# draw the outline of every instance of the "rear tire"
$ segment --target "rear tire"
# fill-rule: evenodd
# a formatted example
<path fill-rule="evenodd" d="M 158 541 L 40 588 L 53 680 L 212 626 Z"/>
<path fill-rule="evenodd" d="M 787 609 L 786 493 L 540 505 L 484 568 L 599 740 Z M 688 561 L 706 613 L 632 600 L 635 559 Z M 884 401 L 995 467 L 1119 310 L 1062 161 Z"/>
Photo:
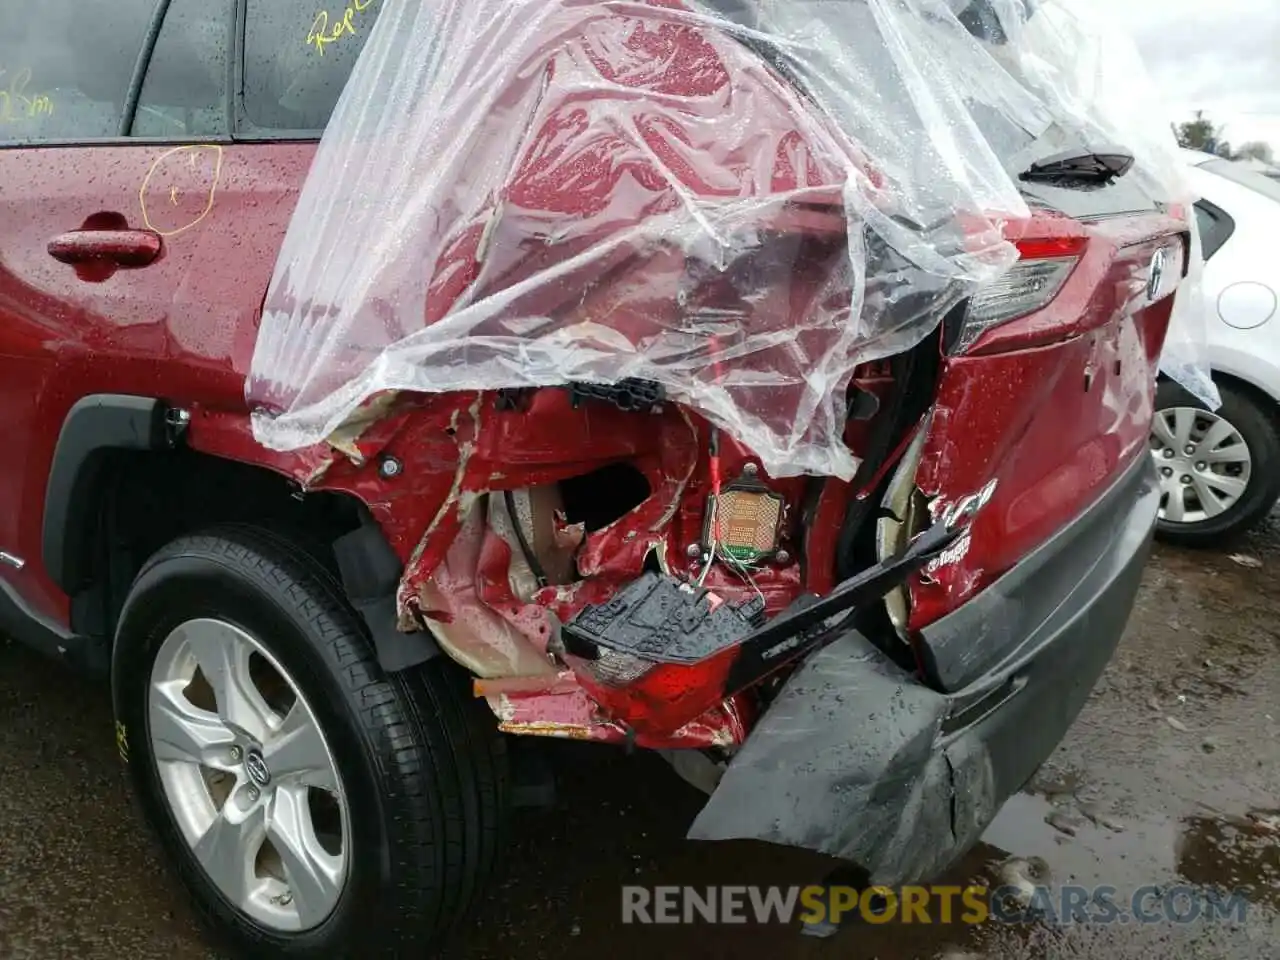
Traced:
<path fill-rule="evenodd" d="M 226 527 L 176 540 L 151 558 L 137 577 L 122 613 L 113 655 L 112 685 L 119 744 L 145 815 L 209 929 L 236 955 L 323 958 L 427 955 L 462 917 L 487 879 L 503 840 L 508 797 L 505 744 L 486 708 L 470 694 L 468 677 L 443 657 L 401 674 L 383 674 L 364 626 L 325 567 L 289 540 L 256 528 Z M 211 843 L 195 846 L 211 816 L 217 824 L 243 816 L 234 801 L 275 829 L 244 871 L 209 868 Z M 333 778 L 320 788 L 321 773 L 294 778 L 284 762 L 274 772 L 263 768 L 286 754 L 269 746 L 294 717 L 312 718 L 327 751 Z M 316 853 L 313 861 L 274 850 L 292 807 L 312 845 L 321 834 L 316 808 L 296 799 L 317 794 L 341 811 L 325 820 L 330 860 Z M 184 734 L 168 735 L 168 704 L 176 689 L 181 718 L 195 717 L 191 730 L 218 732 L 184 753 L 173 746 Z M 312 894 L 304 867 L 313 862 L 333 866 L 324 899 Z M 255 680 L 247 699 L 238 700 L 253 669 L 272 669 L 284 682 Z M 235 722 L 218 726 L 224 704 L 254 704 L 234 712 Z M 210 676 L 231 678 L 220 697 L 218 680 L 198 689 L 209 661 Z M 216 658 L 238 644 L 244 644 L 243 660 Z"/>
<path fill-rule="evenodd" d="M 1157 532 L 1158 539 L 1171 543 L 1196 548 L 1214 547 L 1258 524 L 1272 509 L 1280 496 L 1280 434 L 1274 409 L 1262 405 L 1251 392 L 1234 384 L 1218 382 L 1222 406 L 1205 417 L 1221 419 L 1231 426 L 1247 449 L 1248 465 L 1244 489 L 1223 511 L 1212 515 L 1202 509 L 1186 511 L 1187 521 L 1175 521 L 1169 508 L 1170 498 L 1178 496 L 1178 482 L 1186 476 L 1199 481 L 1198 470 L 1202 463 L 1193 455 L 1184 463 L 1185 448 L 1175 450 L 1169 434 L 1176 431 L 1176 410 L 1208 411 L 1205 405 L 1176 383 L 1162 380 L 1156 393 L 1156 418 L 1166 417 L 1166 430 L 1153 429 L 1152 450 L 1165 490 Z M 1183 504 L 1200 505 L 1200 496 L 1223 496 L 1223 491 L 1204 488 L 1193 484 Z M 1211 469 L 1223 471 L 1227 481 L 1246 472 L 1240 464 L 1204 464 Z M 1196 429 L 1213 422 L 1206 418 Z M 1167 458 L 1167 451 L 1173 449 L 1175 457 Z"/>

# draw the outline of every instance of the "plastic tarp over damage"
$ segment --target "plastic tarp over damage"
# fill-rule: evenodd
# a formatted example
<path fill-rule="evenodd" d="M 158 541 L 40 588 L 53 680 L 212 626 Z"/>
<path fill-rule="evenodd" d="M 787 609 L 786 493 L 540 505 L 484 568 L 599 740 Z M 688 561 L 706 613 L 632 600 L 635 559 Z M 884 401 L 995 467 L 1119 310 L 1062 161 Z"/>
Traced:
<path fill-rule="evenodd" d="M 1117 42 L 1054 2 L 939 0 L 376 0 L 382 11 L 326 132 L 283 245 L 266 303 L 248 387 L 259 440 L 286 450 L 319 442 L 388 390 L 437 392 L 647 379 L 756 451 L 771 473 L 851 476 L 857 464 L 842 440 L 845 389 L 855 366 L 918 343 L 964 297 L 1008 268 L 1016 257 L 1002 225 L 1029 212 L 1006 161 L 1046 134 L 1065 131 L 1136 148 L 1141 175 L 1167 200 L 1181 191 L 1172 138 L 1155 132 L 1132 139 L 1139 61 L 1104 56 Z"/>

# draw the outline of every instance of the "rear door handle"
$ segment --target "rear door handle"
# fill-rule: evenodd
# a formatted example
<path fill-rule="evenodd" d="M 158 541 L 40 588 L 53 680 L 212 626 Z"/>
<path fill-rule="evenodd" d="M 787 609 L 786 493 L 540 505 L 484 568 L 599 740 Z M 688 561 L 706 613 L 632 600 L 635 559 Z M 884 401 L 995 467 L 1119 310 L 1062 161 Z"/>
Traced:
<path fill-rule="evenodd" d="M 84 229 L 63 233 L 50 241 L 47 248 L 50 255 L 62 263 L 77 265 L 99 262 L 126 268 L 144 267 L 156 260 L 162 249 L 162 238 L 158 233 L 148 230 L 122 229 L 114 230 Z"/>

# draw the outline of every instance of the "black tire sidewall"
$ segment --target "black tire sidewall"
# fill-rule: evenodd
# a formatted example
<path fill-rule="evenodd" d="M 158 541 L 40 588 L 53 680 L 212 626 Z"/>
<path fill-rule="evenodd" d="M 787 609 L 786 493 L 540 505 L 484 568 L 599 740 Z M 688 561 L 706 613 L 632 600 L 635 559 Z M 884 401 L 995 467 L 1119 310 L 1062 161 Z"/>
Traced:
<path fill-rule="evenodd" d="M 1247 444 L 1252 459 L 1250 481 L 1243 497 L 1222 515 L 1193 523 L 1174 523 L 1160 519 L 1157 529 L 1160 538 L 1169 542 L 1192 546 L 1210 546 L 1248 529 L 1272 508 L 1280 495 L 1280 435 L 1274 411 L 1265 408 L 1248 392 L 1233 385 L 1218 382 L 1222 404 L 1216 414 L 1231 423 Z M 1207 406 L 1173 381 L 1161 381 L 1156 396 L 1156 412 L 1174 407 L 1191 407 L 1207 411 Z"/>
<path fill-rule="evenodd" d="M 328 644 L 315 638 L 305 615 L 306 605 L 315 601 L 300 584 L 289 586 L 256 581 L 252 573 L 234 564 L 193 552 L 154 561 L 138 579 L 124 609 L 113 657 L 112 688 L 118 736 L 127 746 L 127 765 L 146 818 L 214 927 L 236 935 L 241 944 L 283 955 L 327 955 L 354 940 L 353 929 L 369 930 L 369 919 L 379 914 L 379 895 L 390 883 L 382 792 L 374 759 L 376 752 L 339 677 L 353 665 L 337 663 Z M 150 748 L 148 703 L 152 664 L 162 642 L 179 623 L 202 617 L 223 620 L 247 632 L 266 647 L 298 686 L 321 725 L 327 743 L 341 773 L 349 817 L 347 880 L 335 911 L 317 928 L 298 934 L 280 933 L 257 925 L 228 901 L 199 865 L 171 813 Z M 361 628 L 353 613 L 346 628 L 357 633 Z"/>

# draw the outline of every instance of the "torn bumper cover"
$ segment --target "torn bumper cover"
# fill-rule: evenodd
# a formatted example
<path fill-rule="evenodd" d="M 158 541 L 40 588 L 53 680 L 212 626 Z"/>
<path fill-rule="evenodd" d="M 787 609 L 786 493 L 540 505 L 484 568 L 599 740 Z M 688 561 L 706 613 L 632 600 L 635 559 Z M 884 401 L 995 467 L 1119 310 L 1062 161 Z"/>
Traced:
<path fill-rule="evenodd" d="M 1149 459 L 1144 456 L 1095 506 L 973 601 L 929 628 L 923 643 L 942 660 L 945 675 L 966 679 L 963 688 L 941 693 L 903 671 L 859 633 L 852 631 L 813 655 L 793 674 L 752 733 L 690 830 L 692 840 L 754 839 L 807 848 L 854 862 L 869 873 L 871 882 L 890 884 L 936 876 L 976 841 L 1007 798 L 1025 784 L 1064 736 L 1111 656 L 1125 627 L 1148 553 L 1159 500 Z M 949 639 L 965 640 L 968 665 L 948 659 Z M 1019 624 L 1017 631 L 990 628 L 1004 622 Z"/>

